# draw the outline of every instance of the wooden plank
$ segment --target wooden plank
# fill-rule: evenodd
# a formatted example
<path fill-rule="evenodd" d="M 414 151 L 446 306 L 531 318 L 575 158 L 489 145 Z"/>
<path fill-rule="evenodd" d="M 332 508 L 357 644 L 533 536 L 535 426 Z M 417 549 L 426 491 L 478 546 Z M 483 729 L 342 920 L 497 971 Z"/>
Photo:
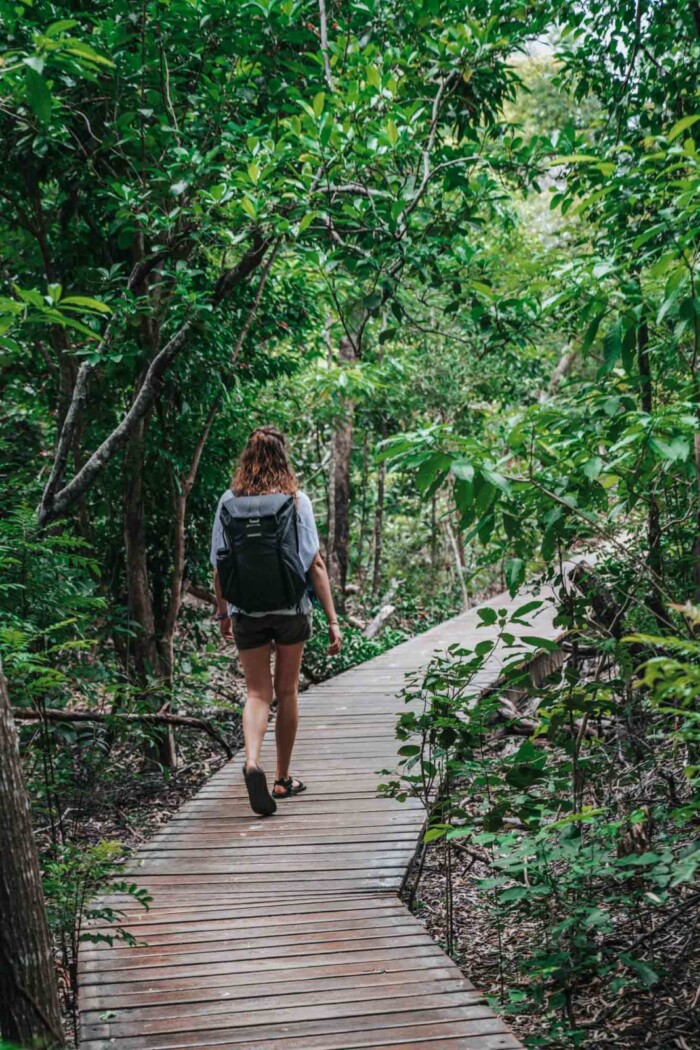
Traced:
<path fill-rule="evenodd" d="M 313 1004 L 276 1006 L 268 1003 L 263 996 L 254 1007 L 249 1001 L 214 1011 L 208 1010 L 203 1013 L 169 1014 L 154 1018 L 139 1018 L 135 1021 L 109 1026 L 103 1022 L 85 1027 L 86 1039 L 104 1038 L 112 1035 L 120 1039 L 183 1033 L 188 1036 L 205 1031 L 215 1030 L 236 1032 L 242 1028 L 264 1025 L 273 1029 L 277 1025 L 292 1025 L 296 1027 L 309 1022 L 337 1021 L 356 1017 L 357 1008 L 354 1002 L 345 1000 L 331 1003 L 319 1003 L 314 996 Z M 471 1019 L 491 1019 L 493 1015 L 489 1008 L 473 993 L 459 989 L 460 1001 L 456 1007 L 455 990 L 442 988 L 438 991 L 414 990 L 412 994 L 395 997 L 367 998 L 363 999 L 363 1014 L 366 1019 L 378 1016 L 385 1020 L 395 1014 L 415 1013 L 451 1008 L 461 1009 Z"/>
<path fill-rule="evenodd" d="M 182 1050 L 203 1047 L 225 1046 L 232 1047 L 255 1043 L 266 1047 L 281 1039 L 287 1048 L 297 1038 L 303 1037 L 313 1047 L 313 1037 L 345 1035 L 369 1030 L 401 1033 L 401 1028 L 412 1030 L 424 1035 L 426 1029 L 435 1031 L 437 1026 L 446 1022 L 462 1022 L 472 1035 L 504 1032 L 504 1024 L 484 1007 L 471 1005 L 431 1007 L 412 1010 L 402 1006 L 393 1011 L 378 1013 L 372 1012 L 368 1004 L 367 1012 L 346 1016 L 297 1021 L 289 1020 L 274 1022 L 265 1011 L 258 1015 L 255 1023 L 239 1027 L 221 1028 L 208 1027 L 201 1031 L 154 1034 L 140 1034 L 135 1038 L 130 1037 L 118 1038 L 116 1044 L 119 1050 Z M 98 1041 L 86 1040 L 86 1047 L 95 1046 Z"/>
<path fill-rule="evenodd" d="M 304 693 L 294 770 L 309 785 L 305 794 L 279 803 L 276 816 L 264 820 L 250 812 L 238 757 L 226 765 L 135 855 L 129 875 L 154 896 L 148 912 L 121 894 L 106 894 L 101 900 L 122 911 L 122 923 L 137 940 L 137 947 L 93 943 L 82 948 L 79 967 L 80 1045 L 83 1050 L 195 1050 L 199 1047 L 299 1050 L 352 1050 L 371 1047 L 413 1050 L 508 1050 L 521 1046 L 397 897 L 426 817 L 418 799 L 401 804 L 379 792 L 383 769 L 396 767 L 395 718 L 407 708 L 400 694 L 406 672 L 425 665 L 434 649 L 456 642 L 470 646 L 487 637 L 474 610 Z M 480 687 L 492 686 L 502 671 L 503 653 L 495 652 L 478 677 Z M 265 769 L 274 770 L 274 744 L 270 733 L 261 758 Z M 528 632 L 556 637 L 551 614 Z M 508 596 L 498 595 L 487 605 L 511 608 Z"/>
<path fill-rule="evenodd" d="M 327 959 L 300 967 L 291 964 L 285 969 L 265 972 L 265 988 L 271 994 L 283 994 L 286 988 L 304 987 L 306 996 L 312 998 L 315 991 L 344 986 L 341 982 L 350 982 L 351 986 L 364 979 L 377 980 L 385 977 L 397 982 L 406 982 L 418 975 L 421 981 L 441 981 L 448 966 L 458 975 L 456 968 L 439 950 L 428 953 L 400 949 L 383 966 L 365 956 L 343 957 L 343 961 L 329 964 Z M 222 999 L 233 994 L 233 988 L 246 997 L 259 994 L 261 970 L 257 968 L 246 973 L 237 972 L 234 981 L 230 975 L 211 975 L 206 980 L 186 979 L 153 985 L 149 982 L 119 986 L 113 981 L 81 988 L 81 1005 L 83 1010 L 105 1010 L 140 1009 L 148 1006 Z"/>
<path fill-rule="evenodd" d="M 233 984 L 260 987 L 262 981 L 267 985 L 278 981 L 328 979 L 353 972 L 391 972 L 392 968 L 429 969 L 425 960 L 433 962 L 435 966 L 445 966 L 445 957 L 437 945 L 427 946 L 409 944 L 395 946 L 395 951 L 364 949 L 349 953 L 343 951 L 288 960 L 264 959 L 246 965 L 239 962 L 225 962 L 209 967 L 203 967 L 200 974 L 164 967 L 137 972 L 130 981 L 127 969 L 118 970 L 118 975 L 83 970 L 81 974 L 81 1008 L 96 1000 L 131 1005 L 141 1000 L 144 993 L 164 998 L 175 993 L 190 993 L 199 988 L 230 988 Z"/>
<path fill-rule="evenodd" d="M 192 966 L 217 962 L 221 958 L 232 960 L 264 957 L 271 952 L 280 952 L 287 957 L 299 958 L 308 952 L 324 954 L 330 950 L 348 951 L 390 945 L 398 947 L 402 944 L 416 944 L 416 924 L 388 927 L 379 926 L 368 929 L 334 930 L 317 932 L 297 933 L 276 938 L 266 934 L 259 937 L 247 937 L 218 941 L 207 940 L 188 944 L 135 947 L 129 955 L 104 952 L 81 960 L 81 966 L 89 965 L 91 973 L 120 972 L 119 963 L 131 974 L 141 969 L 167 965 Z"/>
<path fill-rule="evenodd" d="M 142 1020 L 154 1021 L 162 1017 L 169 1019 L 193 1016 L 212 1018 L 220 1014 L 271 1009 L 297 1002 L 308 1002 L 311 998 L 315 1004 L 343 1004 L 412 997 L 421 991 L 420 986 L 424 979 L 424 970 L 404 974 L 402 981 L 398 982 L 395 974 L 361 975 L 355 978 L 337 978 L 326 987 L 320 988 L 315 985 L 311 994 L 308 982 L 289 982 L 274 987 L 275 991 L 256 996 L 249 987 L 222 990 L 216 995 L 210 994 L 204 999 L 165 1004 L 158 1002 L 147 1007 L 123 1008 L 112 1026 L 116 1034 L 121 1034 L 125 1025 Z M 446 975 L 450 972 L 445 970 L 442 978 L 435 977 L 438 971 L 431 972 L 431 986 L 441 992 L 470 993 L 476 1001 L 480 996 L 470 988 L 466 979 Z M 87 1036 L 86 1025 L 97 1025 L 103 1023 L 100 1009 L 82 1012 L 83 1032 Z"/>

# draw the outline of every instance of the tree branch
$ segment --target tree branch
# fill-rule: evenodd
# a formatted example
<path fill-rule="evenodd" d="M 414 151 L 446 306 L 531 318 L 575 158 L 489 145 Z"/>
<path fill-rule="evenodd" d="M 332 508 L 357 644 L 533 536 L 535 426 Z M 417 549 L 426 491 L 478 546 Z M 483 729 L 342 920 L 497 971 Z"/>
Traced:
<path fill-rule="evenodd" d="M 143 383 L 130 408 L 120 423 L 89 458 L 70 482 L 59 489 L 64 473 L 76 425 L 86 400 L 88 380 L 95 366 L 85 362 L 79 370 L 70 404 L 58 442 L 53 466 L 37 512 L 38 523 L 43 526 L 65 515 L 91 486 L 115 453 L 126 441 L 136 426 L 153 405 L 159 394 L 163 376 L 185 345 L 192 325 L 192 320 L 187 318 L 165 346 L 152 360 Z M 236 266 L 224 272 L 219 279 L 211 299 L 216 306 L 259 265 L 273 240 L 258 235 L 249 251 L 245 253 Z M 141 283 L 162 257 L 162 252 L 138 265 L 132 273 L 127 288 L 132 289 Z M 114 318 L 111 318 L 97 352 L 105 347 L 113 330 Z"/>
<path fill-rule="evenodd" d="M 257 288 L 253 303 L 237 338 L 231 357 L 232 362 L 236 362 L 259 307 L 264 289 L 271 269 L 282 243 L 282 237 L 278 237 L 274 243 L 271 251 L 265 263 Z"/>
<path fill-rule="evenodd" d="M 38 521 L 42 526 L 64 515 L 87 491 L 118 449 L 123 445 L 138 423 L 147 413 L 159 394 L 163 376 L 186 342 L 193 321 L 187 318 L 180 328 L 151 362 L 142 385 L 129 410 L 118 425 L 89 458 L 71 481 L 56 494 L 52 492 L 45 493 L 38 511 Z M 80 385 L 77 379 L 68 415 L 73 429 L 85 399 L 88 374 L 84 373 Z M 63 453 L 67 457 L 68 449 Z"/>
<path fill-rule="evenodd" d="M 325 0 L 319 0 L 320 28 L 320 44 L 323 57 L 326 81 L 329 91 L 334 92 L 334 85 L 332 77 L 330 62 L 328 42 L 328 38 L 327 15 L 326 11 Z"/>
<path fill-rule="evenodd" d="M 229 759 L 233 757 L 234 752 L 221 733 L 207 721 L 196 717 L 167 714 L 156 714 L 110 713 L 83 711 L 64 711 L 57 709 L 46 708 L 42 710 L 17 708 L 11 709 L 15 721 L 76 722 L 85 722 L 108 723 L 120 721 L 132 724 L 157 725 L 170 725 L 203 731 L 221 747 Z"/>

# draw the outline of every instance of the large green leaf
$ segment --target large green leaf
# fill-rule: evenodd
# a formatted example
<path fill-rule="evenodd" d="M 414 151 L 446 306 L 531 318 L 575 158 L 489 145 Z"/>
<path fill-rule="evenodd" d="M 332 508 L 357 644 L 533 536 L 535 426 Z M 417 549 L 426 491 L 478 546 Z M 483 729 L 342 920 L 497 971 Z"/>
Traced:
<path fill-rule="evenodd" d="M 48 124 L 51 119 L 53 102 L 51 93 L 43 75 L 28 65 L 25 70 L 26 95 L 29 105 L 36 116 L 43 124 Z"/>

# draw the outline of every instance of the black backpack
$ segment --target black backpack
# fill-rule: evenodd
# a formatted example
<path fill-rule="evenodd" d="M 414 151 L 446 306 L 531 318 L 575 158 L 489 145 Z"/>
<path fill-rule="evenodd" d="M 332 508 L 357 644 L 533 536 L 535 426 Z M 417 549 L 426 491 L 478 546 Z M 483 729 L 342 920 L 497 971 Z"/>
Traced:
<path fill-rule="evenodd" d="M 306 579 L 299 552 L 298 520 L 294 497 L 290 495 L 280 503 L 280 494 L 256 497 L 253 516 L 237 514 L 235 496 L 231 502 L 231 510 L 223 502 L 220 510 L 225 546 L 217 551 L 217 568 L 223 597 L 246 613 L 270 611 L 283 608 L 300 608 L 300 602 L 306 590 Z"/>

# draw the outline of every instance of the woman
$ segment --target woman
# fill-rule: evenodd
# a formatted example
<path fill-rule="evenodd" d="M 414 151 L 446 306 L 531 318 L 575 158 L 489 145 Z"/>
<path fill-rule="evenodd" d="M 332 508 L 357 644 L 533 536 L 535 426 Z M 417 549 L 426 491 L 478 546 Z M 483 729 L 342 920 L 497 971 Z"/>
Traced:
<path fill-rule="evenodd" d="M 318 536 L 310 500 L 299 488 L 288 459 L 284 434 L 272 426 L 262 426 L 253 431 L 240 458 L 230 490 L 225 491 L 218 505 L 212 537 L 211 555 L 218 612 L 217 616 L 223 638 L 235 640 L 246 681 L 247 696 L 243 716 L 245 744 L 244 777 L 253 811 L 262 815 L 270 815 L 276 811 L 276 798 L 290 797 L 305 790 L 305 785 L 289 773 L 298 720 L 298 685 L 303 648 L 311 633 L 311 602 L 307 592 L 295 603 L 266 612 L 250 612 L 229 603 L 224 596 L 217 561 L 226 545 L 224 519 L 230 521 L 229 514 L 249 523 L 258 522 L 262 498 L 279 494 L 284 504 L 293 496 L 295 508 L 295 542 L 301 567 L 321 604 L 329 624 L 329 655 L 339 654 L 342 642 L 327 571 L 319 550 Z M 277 767 L 271 794 L 259 758 L 273 696 L 273 686 L 278 705 L 275 727 Z M 274 683 L 271 669 L 272 642 L 275 646 Z M 275 501 L 266 500 L 266 506 L 276 506 Z"/>

